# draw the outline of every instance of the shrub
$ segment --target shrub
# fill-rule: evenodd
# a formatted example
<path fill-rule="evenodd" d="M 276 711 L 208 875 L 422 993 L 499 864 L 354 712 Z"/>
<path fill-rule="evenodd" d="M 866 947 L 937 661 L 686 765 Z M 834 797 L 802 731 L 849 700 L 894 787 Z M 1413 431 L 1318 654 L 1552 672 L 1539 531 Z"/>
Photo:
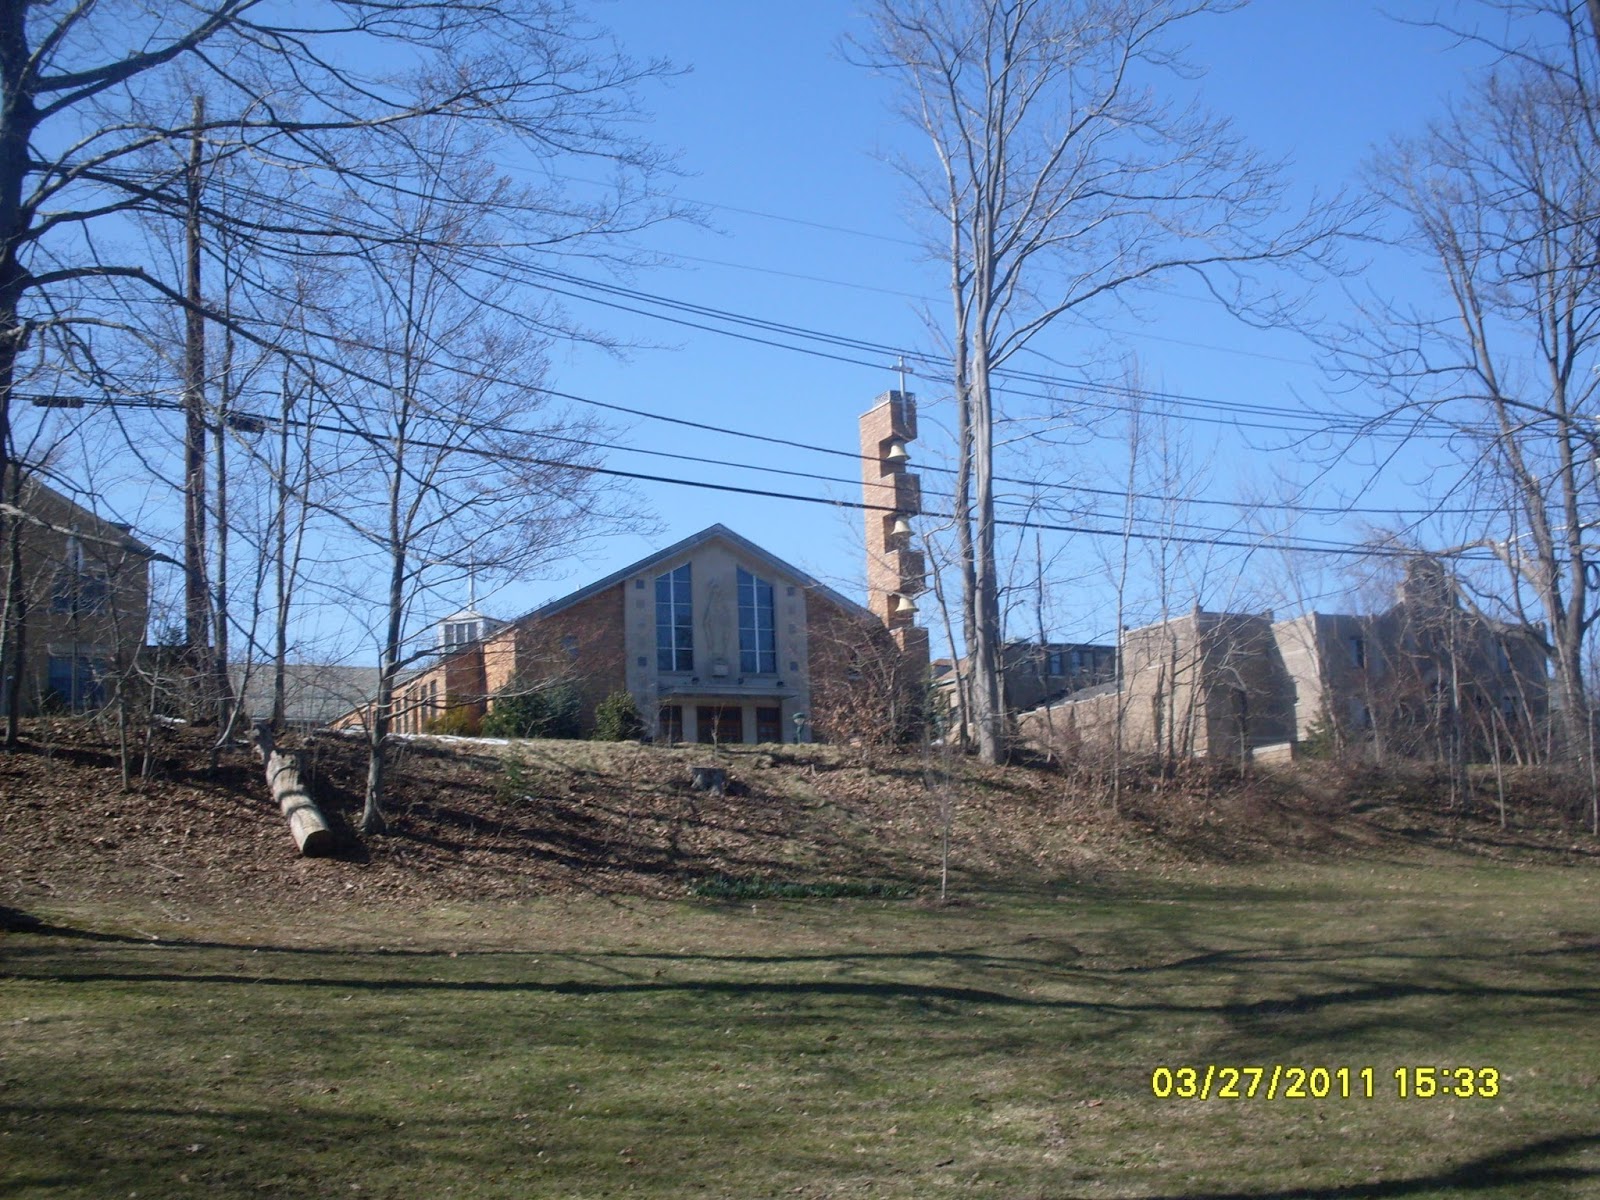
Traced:
<path fill-rule="evenodd" d="M 575 685 L 566 681 L 551 683 L 514 682 L 496 694 L 494 709 L 480 724 L 483 735 L 502 737 L 575 738 L 580 737 L 581 694 Z"/>
<path fill-rule="evenodd" d="M 39 698 L 37 709 L 40 716 L 62 716 L 70 714 L 71 706 L 66 696 L 56 688 L 47 688 Z"/>
<path fill-rule="evenodd" d="M 520 759 L 508 757 L 502 761 L 502 774 L 496 790 L 497 798 L 504 803 L 519 803 L 529 799 L 530 784 L 523 764 Z"/>
<path fill-rule="evenodd" d="M 593 736 L 595 740 L 615 742 L 634 740 L 642 736 L 645 728 L 632 694 L 619 690 L 610 694 L 597 706 L 595 714 L 596 728 Z"/>
<path fill-rule="evenodd" d="M 423 726 L 424 733 L 446 736 L 462 736 L 467 737 L 478 736 L 480 724 L 479 715 L 467 706 L 458 706 L 448 709 L 440 715 L 426 721 Z"/>
<path fill-rule="evenodd" d="M 1305 735 L 1301 740 L 1299 749 L 1302 757 L 1317 760 L 1331 760 L 1339 756 L 1341 748 L 1341 740 L 1337 729 L 1324 710 L 1318 714 L 1309 726 Z"/>

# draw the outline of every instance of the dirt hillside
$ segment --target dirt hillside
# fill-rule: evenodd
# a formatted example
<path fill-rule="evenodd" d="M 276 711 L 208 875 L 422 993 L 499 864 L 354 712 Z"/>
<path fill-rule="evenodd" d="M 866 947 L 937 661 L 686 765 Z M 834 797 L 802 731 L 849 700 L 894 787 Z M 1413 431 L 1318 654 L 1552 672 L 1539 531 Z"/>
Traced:
<path fill-rule="evenodd" d="M 912 753 L 863 762 L 860 752 L 828 747 L 735 747 L 716 756 L 731 782 L 723 797 L 690 789 L 690 766 L 710 760 L 709 748 L 417 739 L 394 753 L 386 836 L 356 836 L 366 767 L 361 744 L 320 735 L 305 745 L 316 797 L 340 836 L 333 858 L 301 859 L 267 792 L 259 766 L 244 747 L 229 748 L 210 771 L 206 731 L 171 729 L 155 749 L 148 778 L 134 777 L 125 790 L 116 744 L 91 722 L 59 720 L 33 724 L 23 749 L 0 760 L 0 906 L 33 900 L 118 897 L 212 905 L 407 904 L 581 893 L 681 897 L 721 886 L 888 887 L 897 895 L 937 892 L 944 811 L 949 807 L 951 876 L 956 890 L 1049 888 L 1126 869 L 1325 855 L 1399 856 L 1461 854 L 1596 863 L 1600 846 L 1584 832 L 1582 797 L 1557 793 L 1539 776 L 1509 778 L 1507 830 L 1498 825 L 1498 791 L 1485 779 L 1469 805 L 1452 807 L 1443 782 L 1421 771 L 1404 778 L 1314 765 L 1242 779 L 1205 771 L 1174 782 L 1136 775 L 1114 814 L 1105 795 L 1069 770 L 1027 765 L 996 769 Z"/>

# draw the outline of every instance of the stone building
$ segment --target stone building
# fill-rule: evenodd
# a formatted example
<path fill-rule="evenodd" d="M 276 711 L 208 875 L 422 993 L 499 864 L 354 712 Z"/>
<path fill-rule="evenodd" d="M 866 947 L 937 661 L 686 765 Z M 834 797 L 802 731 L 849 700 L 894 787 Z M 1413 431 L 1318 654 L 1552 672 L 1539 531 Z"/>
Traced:
<path fill-rule="evenodd" d="M 1195 611 L 1124 633 L 1121 649 L 1121 679 L 1070 694 L 1061 702 L 1027 713 L 1019 720 L 1025 733 L 1037 739 L 1043 733 L 1092 746 L 1108 746 L 1120 719 L 1124 746 L 1174 757 L 1228 758 L 1249 756 L 1257 747 L 1291 740 L 1293 724 L 1289 681 L 1275 640 L 1272 615 Z"/>
<path fill-rule="evenodd" d="M 1020 718 L 1024 736 L 1094 752 L 1112 744 L 1120 720 L 1124 748 L 1175 758 L 1241 759 L 1290 755 L 1309 742 L 1330 748 L 1429 757 L 1516 757 L 1532 754 L 1548 714 L 1547 670 L 1542 634 L 1536 627 L 1498 622 L 1465 608 L 1448 574 L 1436 560 L 1421 558 L 1411 561 L 1393 607 L 1370 615 L 1312 613 L 1279 622 L 1270 614 L 1193 612 L 1123 633 L 1121 680 L 1079 692 Z"/>
<path fill-rule="evenodd" d="M 106 521 L 31 476 L 23 481 L 16 511 L 7 513 L 18 520 L 22 582 L 26 602 L 22 654 L 16 655 L 12 641 L 0 648 L 0 702 L 9 703 L 10 688 L 19 687 L 24 713 L 56 708 L 79 712 L 105 703 L 114 674 L 129 667 L 144 644 L 149 606 L 149 564 L 154 552 L 131 535 L 127 526 Z M 0 554 L 0 606 L 9 592 L 9 555 Z"/>
<path fill-rule="evenodd" d="M 1377 754 L 1448 757 L 1457 751 L 1469 758 L 1532 756 L 1548 721 L 1548 666 L 1541 628 L 1497 621 L 1465 607 L 1447 571 L 1436 559 L 1418 558 L 1409 563 L 1395 604 L 1383 613 L 1367 616 L 1309 614 L 1274 627 L 1280 653 L 1294 685 L 1296 742 L 1319 737 L 1340 746 L 1366 744 Z"/>

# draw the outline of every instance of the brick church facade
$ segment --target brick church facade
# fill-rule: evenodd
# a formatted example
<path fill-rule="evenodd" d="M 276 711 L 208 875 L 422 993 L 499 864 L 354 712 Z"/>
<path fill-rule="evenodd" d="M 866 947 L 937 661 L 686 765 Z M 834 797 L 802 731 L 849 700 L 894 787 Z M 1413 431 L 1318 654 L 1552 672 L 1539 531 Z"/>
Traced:
<path fill-rule="evenodd" d="M 424 732 L 450 716 L 454 725 L 471 724 L 493 709 L 497 698 L 560 681 L 578 691 L 583 732 L 593 731 L 595 707 L 617 691 L 631 695 L 649 734 L 658 741 L 744 743 L 871 739 L 907 733 L 918 719 L 928 671 L 928 635 L 916 622 L 915 597 L 924 587 L 922 556 L 911 548 L 910 518 L 920 511 L 918 479 L 907 471 L 906 444 L 915 438 L 915 401 L 908 393 L 889 392 L 860 420 L 868 585 L 866 606 L 859 605 L 722 524 L 711 526 L 502 626 L 464 613 L 444 624 L 471 633 L 445 643 L 437 660 L 407 678 L 396 690 L 394 724 L 396 732 Z M 367 714 L 361 709 L 338 723 L 359 724 Z"/>

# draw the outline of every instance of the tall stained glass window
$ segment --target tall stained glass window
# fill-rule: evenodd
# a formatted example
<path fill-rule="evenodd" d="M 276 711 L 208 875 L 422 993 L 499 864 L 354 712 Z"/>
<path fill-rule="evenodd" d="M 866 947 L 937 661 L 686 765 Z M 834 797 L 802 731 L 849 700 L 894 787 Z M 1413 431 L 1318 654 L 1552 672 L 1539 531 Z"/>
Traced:
<path fill-rule="evenodd" d="M 777 670 L 773 586 L 741 568 L 737 571 L 737 583 L 739 611 L 741 671 L 747 674 L 775 674 Z"/>
<path fill-rule="evenodd" d="M 658 670 L 670 672 L 693 671 L 693 636 L 691 567 L 688 562 L 656 578 L 656 629 Z"/>

